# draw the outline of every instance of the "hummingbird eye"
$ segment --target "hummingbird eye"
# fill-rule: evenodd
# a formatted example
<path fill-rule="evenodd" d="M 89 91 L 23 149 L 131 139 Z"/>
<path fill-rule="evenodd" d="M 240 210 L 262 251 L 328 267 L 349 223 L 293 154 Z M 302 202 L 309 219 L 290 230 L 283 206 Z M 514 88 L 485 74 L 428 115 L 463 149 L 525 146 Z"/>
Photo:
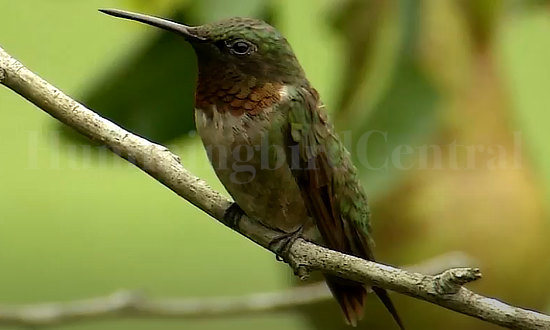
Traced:
<path fill-rule="evenodd" d="M 229 45 L 230 51 L 232 54 L 239 55 L 247 55 L 251 53 L 254 49 L 254 45 L 249 42 L 245 40 L 240 39 L 235 41 Z"/>

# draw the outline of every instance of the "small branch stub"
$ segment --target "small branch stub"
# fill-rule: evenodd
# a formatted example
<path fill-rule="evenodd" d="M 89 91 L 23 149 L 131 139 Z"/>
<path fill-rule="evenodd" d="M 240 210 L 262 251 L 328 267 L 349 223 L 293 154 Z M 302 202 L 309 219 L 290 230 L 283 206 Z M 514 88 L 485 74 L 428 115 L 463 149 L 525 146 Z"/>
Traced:
<path fill-rule="evenodd" d="M 481 271 L 477 268 L 457 268 L 455 269 L 451 269 L 446 271 L 441 274 L 434 277 L 436 289 L 438 293 L 443 295 L 448 294 L 456 294 L 460 289 L 464 285 L 482 278 Z"/>

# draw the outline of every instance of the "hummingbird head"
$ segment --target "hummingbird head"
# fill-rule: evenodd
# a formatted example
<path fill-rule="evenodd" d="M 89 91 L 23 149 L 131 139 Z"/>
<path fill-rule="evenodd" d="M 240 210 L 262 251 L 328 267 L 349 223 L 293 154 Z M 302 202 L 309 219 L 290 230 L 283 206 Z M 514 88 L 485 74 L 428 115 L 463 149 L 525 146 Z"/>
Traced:
<path fill-rule="evenodd" d="M 282 101 L 287 95 L 287 86 L 297 86 L 310 85 L 288 42 L 275 28 L 260 20 L 248 18 L 231 18 L 209 24 L 192 27 L 161 18 L 117 10 L 99 10 L 109 15 L 141 22 L 173 32 L 181 36 L 192 45 L 197 55 L 199 68 L 198 83 L 195 95 L 195 107 L 210 115 L 215 111 L 240 116 L 244 114 L 253 115 L 259 114 Z"/>
<path fill-rule="evenodd" d="M 235 80 L 241 77 L 253 78 L 258 81 L 286 84 L 293 84 L 305 79 L 304 73 L 291 47 L 287 41 L 275 28 L 263 21 L 256 19 L 235 17 L 208 24 L 192 27 L 161 18 L 112 9 L 105 9 L 99 11 L 114 16 L 137 21 L 174 32 L 180 35 L 192 45 L 198 57 L 200 75 L 215 74 L 219 76 L 220 71 L 233 76 Z"/>

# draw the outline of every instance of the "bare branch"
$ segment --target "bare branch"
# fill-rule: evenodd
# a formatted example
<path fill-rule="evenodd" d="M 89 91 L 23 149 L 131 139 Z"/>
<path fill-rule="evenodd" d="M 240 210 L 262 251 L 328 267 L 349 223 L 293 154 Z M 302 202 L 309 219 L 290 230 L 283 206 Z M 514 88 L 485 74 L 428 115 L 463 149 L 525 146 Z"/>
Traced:
<path fill-rule="evenodd" d="M 283 310 L 327 300 L 333 298 L 324 281 L 308 285 L 277 292 L 267 293 L 258 293 L 234 297 L 151 299 L 136 291 L 120 291 L 104 297 L 66 302 L 46 303 L 18 306 L 0 306 L 0 326 L 47 326 L 101 319 L 114 318 L 177 318 L 182 319 L 230 316 Z M 449 253 L 406 268 L 413 268 L 422 273 L 428 274 L 432 271 L 438 269 L 445 270 L 447 265 L 452 264 L 456 266 L 468 266 L 470 259 L 459 253 Z"/>
<path fill-rule="evenodd" d="M 0 82 L 54 117 L 85 135 L 103 144 L 122 157 L 130 161 L 160 182 L 205 212 L 223 223 L 225 212 L 232 202 L 214 191 L 202 180 L 194 176 L 181 165 L 179 158 L 164 147 L 150 142 L 121 128 L 78 103 L 30 71 L 0 48 Z M 290 248 L 288 263 L 294 268 L 297 274 L 303 276 L 313 270 L 318 270 L 356 281 L 372 284 L 436 304 L 446 308 L 506 327 L 517 329 L 550 329 L 550 317 L 543 314 L 507 305 L 497 300 L 480 296 L 460 285 L 480 277 L 479 270 L 470 268 L 449 270 L 438 276 L 423 275 L 368 261 L 333 251 L 302 240 L 297 240 Z M 239 222 L 238 231 L 265 248 L 269 248 L 269 244 L 279 233 L 262 226 L 257 222 L 245 217 Z"/>
<path fill-rule="evenodd" d="M 125 318 L 154 318 L 161 319 L 172 318 L 176 319 L 207 318 L 281 310 L 291 307 L 309 304 L 324 300 L 331 296 L 324 282 L 310 285 L 272 293 L 260 293 L 237 297 L 195 298 L 149 299 L 138 292 L 130 291 L 121 291 L 108 296 L 63 303 L 48 303 L 15 307 L 0 307 L 0 326 L 47 326 L 102 319 Z"/>

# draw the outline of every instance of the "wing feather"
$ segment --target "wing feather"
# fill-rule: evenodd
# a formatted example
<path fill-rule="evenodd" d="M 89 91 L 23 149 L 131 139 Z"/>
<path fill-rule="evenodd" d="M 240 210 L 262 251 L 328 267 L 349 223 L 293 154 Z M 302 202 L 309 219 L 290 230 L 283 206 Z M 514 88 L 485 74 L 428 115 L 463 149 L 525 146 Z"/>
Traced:
<path fill-rule="evenodd" d="M 324 108 L 315 90 L 308 87 L 295 89 L 289 102 L 289 150 L 298 151 L 299 155 L 289 155 L 294 159 L 299 158 L 298 167 L 291 169 L 299 187 L 309 213 L 313 218 L 325 244 L 328 248 L 369 260 L 374 260 L 372 249 L 373 243 L 370 237 L 369 211 L 365 194 L 362 189 L 349 153 L 337 137 L 328 121 Z M 363 284 L 328 275 L 325 275 L 327 282 L 335 298 L 339 302 L 348 324 L 355 325 L 362 318 L 366 292 Z M 401 321 L 386 291 L 380 288 L 373 288 L 402 330 L 403 328 Z"/>
<path fill-rule="evenodd" d="M 363 258 L 372 259 L 371 244 L 369 237 L 369 213 L 366 198 L 359 184 L 355 168 L 352 163 L 349 154 L 335 134 L 332 127 L 328 122 L 316 91 L 304 88 L 295 93 L 289 104 L 290 138 L 290 143 L 298 147 L 290 149 L 299 151 L 299 168 L 293 169 L 293 173 L 300 188 L 308 210 L 314 218 L 327 247 Z"/>

